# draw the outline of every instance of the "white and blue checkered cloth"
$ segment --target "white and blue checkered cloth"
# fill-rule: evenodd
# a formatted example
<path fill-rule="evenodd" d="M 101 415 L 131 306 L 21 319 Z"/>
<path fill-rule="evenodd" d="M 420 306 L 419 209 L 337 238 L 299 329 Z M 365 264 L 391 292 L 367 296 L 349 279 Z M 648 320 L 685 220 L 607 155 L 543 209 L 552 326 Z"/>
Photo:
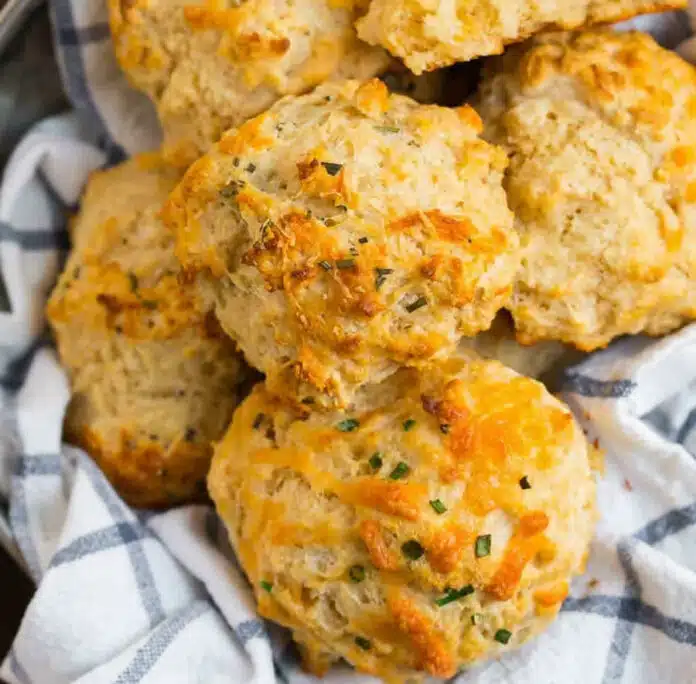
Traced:
<path fill-rule="evenodd" d="M 158 515 L 128 510 L 86 454 L 61 443 L 61 422 L 69 390 L 44 324 L 43 304 L 67 248 L 66 216 L 74 207 L 90 170 L 157 143 L 157 129 L 152 110 L 144 98 L 128 89 L 113 60 L 103 0 L 52 0 L 53 21 L 66 89 L 77 112 L 44 122 L 31 132 L 15 152 L 0 188 L 0 266 L 11 311 L 0 314 L 0 535 L 38 585 L 0 675 L 11 684 L 199 683 L 307 684 L 315 679 L 302 673 L 286 633 L 256 617 L 252 596 L 226 542 L 224 531 L 210 507 L 193 506 Z M 557 622 L 539 639 L 497 661 L 458 675 L 457 684 L 694 684 L 696 680 L 696 325 L 659 342 L 628 338 L 566 373 L 564 393 L 579 418 L 607 452 L 605 476 L 598 489 L 602 516 L 586 576 L 577 580 Z M 666 43 L 674 45 L 690 33 L 684 16 L 649 24 Z M 336 668 L 325 680 L 330 684 L 363 684 L 371 680 L 346 668 Z"/>

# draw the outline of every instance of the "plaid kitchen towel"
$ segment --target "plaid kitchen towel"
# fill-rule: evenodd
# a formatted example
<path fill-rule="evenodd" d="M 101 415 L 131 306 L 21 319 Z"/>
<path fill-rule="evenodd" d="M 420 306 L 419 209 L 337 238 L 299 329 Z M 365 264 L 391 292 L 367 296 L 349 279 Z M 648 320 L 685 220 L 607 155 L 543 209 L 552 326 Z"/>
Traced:
<path fill-rule="evenodd" d="M 151 105 L 128 89 L 113 60 L 102 0 L 53 0 L 52 11 L 64 82 L 76 112 L 39 124 L 15 151 L 0 187 L 0 267 L 11 310 L 0 314 L 0 517 L 10 528 L 16 553 L 38 586 L 0 675 L 11 684 L 230 682 L 234 684 L 307 684 L 315 679 L 302 673 L 286 632 L 257 618 L 250 590 L 234 560 L 218 517 L 206 506 L 192 506 L 158 514 L 128 510 L 86 454 L 61 443 L 61 422 L 69 391 L 44 325 L 43 304 L 67 248 L 66 216 L 75 209 L 89 171 L 158 142 Z M 586 575 L 576 582 L 560 616 L 549 631 L 519 651 L 457 676 L 457 684 L 666 684 L 696 683 L 696 325 L 663 340 L 625 339 L 566 372 L 564 395 L 590 434 L 606 452 L 606 473 L 599 487 L 601 518 Z M 688 25 L 679 14 L 642 21 L 672 47 L 688 35 Z M 371 680 L 344 667 L 331 670 L 326 684 L 365 684 Z"/>

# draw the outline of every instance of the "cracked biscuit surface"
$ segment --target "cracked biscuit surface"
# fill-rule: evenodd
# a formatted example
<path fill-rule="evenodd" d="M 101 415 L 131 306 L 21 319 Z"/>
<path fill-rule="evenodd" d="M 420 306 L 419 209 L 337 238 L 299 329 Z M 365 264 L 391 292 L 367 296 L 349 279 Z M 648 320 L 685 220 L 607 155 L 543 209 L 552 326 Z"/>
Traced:
<path fill-rule="evenodd" d="M 403 60 L 413 72 L 420 73 L 482 56 L 502 53 L 505 45 L 523 40 L 543 30 L 556 29 L 572 29 L 599 23 L 614 23 L 640 14 L 687 7 L 687 0 L 548 0 L 542 3 L 535 0 L 456 0 L 452 2 L 438 2 L 431 0 L 371 0 L 368 13 L 357 21 L 358 35 L 368 43 L 384 47 Z"/>
<path fill-rule="evenodd" d="M 355 82 L 321 86 L 310 95 L 284 99 L 266 113 L 229 132 L 211 152 L 193 165 L 171 197 L 164 216 L 178 237 L 178 255 L 187 271 L 195 274 L 225 329 L 237 342 L 251 364 L 266 374 L 273 390 L 347 406 L 361 383 L 378 382 L 402 365 L 421 365 L 453 351 L 462 335 L 472 335 L 489 326 L 496 312 L 507 302 L 518 263 L 518 243 L 502 187 L 505 153 L 479 139 L 480 119 L 469 106 L 454 110 L 418 104 L 404 96 L 389 95 L 384 84 L 375 80 L 362 85 Z"/>
<path fill-rule="evenodd" d="M 330 0 L 248 0 L 241 2 L 226 0 L 110 0 L 110 22 L 117 58 L 132 83 L 151 97 L 156 104 L 165 135 L 165 152 L 169 160 L 185 166 L 199 156 L 228 129 L 265 110 L 283 95 L 301 93 L 328 79 L 354 78 L 367 79 L 383 71 L 391 61 L 387 54 L 358 40 L 352 23 L 362 10 L 360 1 L 334 2 Z"/>
<path fill-rule="evenodd" d="M 81 212 L 73 225 L 74 250 L 47 306 L 47 315 L 57 337 L 59 354 L 70 375 L 72 397 L 66 420 L 67 438 L 89 451 L 125 500 L 137 506 L 164 506 L 205 497 L 205 478 L 211 458 L 211 440 L 218 438 L 226 427 L 236 405 L 242 362 L 231 341 L 221 332 L 213 315 L 206 313 L 191 287 L 181 279 L 181 270 L 174 253 L 174 241 L 157 214 L 180 175 L 162 163 L 157 155 L 142 155 L 115 168 L 94 174 L 83 197 Z"/>
<path fill-rule="evenodd" d="M 492 361 L 466 362 L 451 360 L 422 371 L 405 369 L 380 384 L 364 388 L 352 412 L 312 412 L 291 407 L 259 384 L 240 407 L 227 434 L 217 447 L 208 481 L 209 490 L 257 598 L 260 614 L 291 628 L 309 670 L 321 675 L 338 658 L 390 682 L 413 681 L 420 673 L 450 678 L 459 668 L 512 649 L 547 626 L 560 609 L 573 575 L 582 572 L 595 521 L 594 453 L 568 409 L 538 384 Z"/>
<path fill-rule="evenodd" d="M 669 333 L 696 315 L 696 72 L 693 67 L 643 34 L 595 31 L 542 36 L 490 62 L 479 93 L 478 108 L 485 122 L 485 137 L 507 149 L 510 160 L 505 185 L 522 243 L 522 266 L 509 309 L 514 317 L 519 340 L 526 343 L 541 339 L 558 339 L 588 351 L 604 346 L 616 336 L 643 332 L 654 335 Z"/>

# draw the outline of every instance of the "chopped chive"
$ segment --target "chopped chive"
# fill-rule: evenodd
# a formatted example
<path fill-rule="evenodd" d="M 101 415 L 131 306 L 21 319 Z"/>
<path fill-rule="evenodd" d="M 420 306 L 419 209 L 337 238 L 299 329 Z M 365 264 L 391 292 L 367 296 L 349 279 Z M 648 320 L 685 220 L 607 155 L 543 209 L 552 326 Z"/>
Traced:
<path fill-rule="evenodd" d="M 408 313 L 412 313 L 421 308 L 427 305 L 427 299 L 423 296 L 419 296 L 415 301 L 405 307 Z"/>
<path fill-rule="evenodd" d="M 336 176 L 340 172 L 344 165 L 338 163 L 326 162 L 321 162 L 321 164 L 330 176 Z"/>
<path fill-rule="evenodd" d="M 387 125 L 378 125 L 373 128 L 381 132 L 388 133 L 397 133 L 401 130 L 399 127 Z"/>
<path fill-rule="evenodd" d="M 435 600 L 436 606 L 441 607 L 465 597 L 475 592 L 473 585 L 469 584 L 457 590 L 449 589 L 443 597 Z"/>
<path fill-rule="evenodd" d="M 508 643 L 512 635 L 510 631 L 506 629 L 500 629 L 495 632 L 494 638 L 496 641 L 504 645 Z"/>
<path fill-rule="evenodd" d="M 253 422 L 253 429 L 258 430 L 261 425 L 265 417 L 265 413 L 258 413 Z"/>
<path fill-rule="evenodd" d="M 272 583 L 265 580 L 263 580 L 259 582 L 259 583 L 262 589 L 263 588 L 266 592 L 270 593 L 272 591 L 272 587 L 273 587 Z"/>
<path fill-rule="evenodd" d="M 403 555 L 412 560 L 417 560 L 421 558 L 424 554 L 424 550 L 422 546 L 417 540 L 411 540 L 404 543 L 401 547 Z"/>
<path fill-rule="evenodd" d="M 368 243 L 368 238 L 366 237 L 362 237 L 357 241 L 361 244 L 365 244 Z"/>
<path fill-rule="evenodd" d="M 311 405 L 315 403 L 315 398 L 310 396 L 303 398 L 301 401 L 302 404 L 307 405 Z"/>
<path fill-rule="evenodd" d="M 236 180 L 232 180 L 220 190 L 219 194 L 224 198 L 228 199 L 232 199 L 236 197 L 241 189 L 244 185 L 243 181 Z"/>
<path fill-rule="evenodd" d="M 376 290 L 379 290 L 386 280 L 387 276 L 393 273 L 393 269 L 387 268 L 376 268 L 375 271 L 376 275 L 375 280 L 375 286 Z"/>
<path fill-rule="evenodd" d="M 371 647 L 371 641 L 363 637 L 357 636 L 359 637 L 355 637 L 355 642 L 357 646 L 364 650 L 369 650 Z"/>
<path fill-rule="evenodd" d="M 129 271 L 128 276 L 131 292 L 136 292 L 138 288 L 139 283 L 137 277 L 133 272 Z"/>
<path fill-rule="evenodd" d="M 475 554 L 477 558 L 485 557 L 490 555 L 491 547 L 491 534 L 483 535 L 477 537 L 475 544 Z"/>
<path fill-rule="evenodd" d="M 358 428 L 360 424 L 358 420 L 350 418 L 351 419 L 346 419 L 338 423 L 336 426 L 337 429 L 342 432 L 353 432 Z"/>
<path fill-rule="evenodd" d="M 472 625 L 480 625 L 483 617 L 481 613 L 473 613 L 471 616 L 471 621 Z"/>
<path fill-rule="evenodd" d="M 332 270 L 332 266 L 331 265 L 328 261 L 323 260 L 318 262 L 318 265 L 325 270 L 328 271 Z"/>
<path fill-rule="evenodd" d="M 447 510 L 447 508 L 439 498 L 434 500 L 430 500 L 429 502 L 431 506 L 436 513 L 440 515 L 444 514 Z"/>
<path fill-rule="evenodd" d="M 448 424 L 440 424 L 440 429 L 441 433 L 445 434 L 445 435 L 449 434 L 450 429 L 450 425 Z"/>
<path fill-rule="evenodd" d="M 246 171 L 249 173 L 254 173 L 256 169 L 256 165 L 252 163 L 249 163 L 246 168 Z"/>
<path fill-rule="evenodd" d="M 362 565 L 353 565 L 349 570 L 349 576 L 352 581 L 357 583 L 362 582 L 365 578 L 366 574 L 365 569 Z"/>
<path fill-rule="evenodd" d="M 403 422 L 403 427 L 404 431 L 408 432 L 409 431 L 417 424 L 417 421 L 413 419 L 410 418 Z"/>
<path fill-rule="evenodd" d="M 338 269 L 341 270 L 351 269 L 355 267 L 355 259 L 351 258 L 342 259 L 336 260 L 335 264 Z"/>
<path fill-rule="evenodd" d="M 406 476 L 410 473 L 410 467 L 404 462 L 399 462 L 389 475 L 389 478 L 393 480 L 397 480 L 401 479 Z"/>
<path fill-rule="evenodd" d="M 378 470 L 382 467 L 383 463 L 382 453 L 378 451 L 373 453 L 369 460 L 369 464 L 374 470 Z"/>
<path fill-rule="evenodd" d="M 529 481 L 527 476 L 523 476 L 519 481 L 519 486 L 520 484 L 521 489 L 526 490 L 531 489 L 531 485 Z"/>

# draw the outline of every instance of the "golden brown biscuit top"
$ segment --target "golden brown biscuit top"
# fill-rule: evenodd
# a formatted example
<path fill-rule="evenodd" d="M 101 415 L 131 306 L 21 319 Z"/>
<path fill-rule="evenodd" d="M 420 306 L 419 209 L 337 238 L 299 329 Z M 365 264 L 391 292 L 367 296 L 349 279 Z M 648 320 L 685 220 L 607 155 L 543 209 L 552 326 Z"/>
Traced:
<path fill-rule="evenodd" d="M 421 360 L 455 344 L 458 336 L 484 329 L 507 299 L 518 262 L 517 241 L 501 182 L 506 161 L 503 152 L 479 139 L 480 119 L 469 106 L 453 109 L 420 105 L 402 96 L 390 95 L 383 83 L 376 80 L 360 85 L 356 82 L 322 86 L 309 95 L 283 99 L 266 113 L 229 132 L 210 153 L 193 165 L 170 198 L 164 216 L 178 237 L 177 253 L 185 268 L 198 272 L 219 283 L 238 283 L 262 302 L 283 298 L 274 323 L 301 367 L 300 373 L 318 388 L 333 391 L 327 376 L 341 365 L 338 356 L 362 366 Z M 224 327 L 231 328 L 224 312 L 218 311 Z M 268 358 L 285 354 L 269 352 Z M 225 301 L 225 289 L 217 301 Z"/>
<path fill-rule="evenodd" d="M 479 97 L 479 109 L 486 122 L 486 137 L 506 148 L 511 159 L 506 179 L 507 198 L 517 217 L 523 248 L 523 264 L 510 307 L 521 339 L 527 342 L 545 338 L 562 339 L 588 351 L 604 345 L 620 334 L 665 334 L 696 314 L 696 165 L 690 162 L 696 158 L 696 72 L 692 66 L 642 33 L 592 32 L 544 35 L 488 63 Z"/>
<path fill-rule="evenodd" d="M 535 0 L 454 0 L 450 2 L 434 2 L 427 0 L 372 0 L 367 15 L 357 21 L 358 35 L 370 44 L 383 46 L 403 60 L 409 68 L 418 73 L 483 56 L 502 53 L 506 45 L 520 41 L 542 31 L 580 28 L 595 24 L 617 22 L 644 13 L 686 7 L 686 0 L 575 0 L 546 0 L 542 3 Z"/>
<path fill-rule="evenodd" d="M 174 239 L 159 218 L 161 206 L 179 178 L 179 173 L 162 163 L 157 154 L 140 155 L 117 167 L 94 174 L 86 190 L 81 209 L 73 227 L 76 247 L 47 306 L 48 316 L 55 325 L 78 322 L 96 330 L 110 330 L 134 339 L 165 339 L 191 327 L 217 334 L 208 324 L 206 314 L 191 287 L 186 284 L 174 252 Z"/>
<path fill-rule="evenodd" d="M 330 644 L 358 667 L 377 674 L 395 673 L 406 664 L 437 676 L 451 676 L 458 665 L 489 650 L 497 627 L 518 625 L 528 609 L 524 592 L 531 593 L 538 614 L 557 609 L 568 591 L 568 577 L 579 569 L 592 524 L 593 489 L 587 443 L 568 409 L 551 397 L 539 383 L 519 376 L 495 362 L 450 363 L 446 369 L 419 374 L 405 370 L 365 397 L 363 408 L 350 413 L 301 413 L 289 408 L 259 385 L 238 410 L 230 430 L 216 451 L 209 481 L 210 491 L 232 535 L 239 557 L 256 591 L 262 613 L 296 629 L 296 634 L 313 634 L 330 643 L 330 638 L 303 610 L 295 582 L 317 596 L 334 596 L 339 614 L 346 610 L 349 623 L 338 632 L 349 634 L 346 644 Z M 362 610 L 352 613 L 344 593 L 351 590 L 364 597 Z M 481 626 L 472 630 L 472 605 L 483 612 Z M 307 553 L 303 563 L 294 559 L 300 549 Z M 579 496 L 567 497 L 567 487 L 574 487 Z M 385 653 L 392 653 L 390 665 L 384 663 Z"/>

